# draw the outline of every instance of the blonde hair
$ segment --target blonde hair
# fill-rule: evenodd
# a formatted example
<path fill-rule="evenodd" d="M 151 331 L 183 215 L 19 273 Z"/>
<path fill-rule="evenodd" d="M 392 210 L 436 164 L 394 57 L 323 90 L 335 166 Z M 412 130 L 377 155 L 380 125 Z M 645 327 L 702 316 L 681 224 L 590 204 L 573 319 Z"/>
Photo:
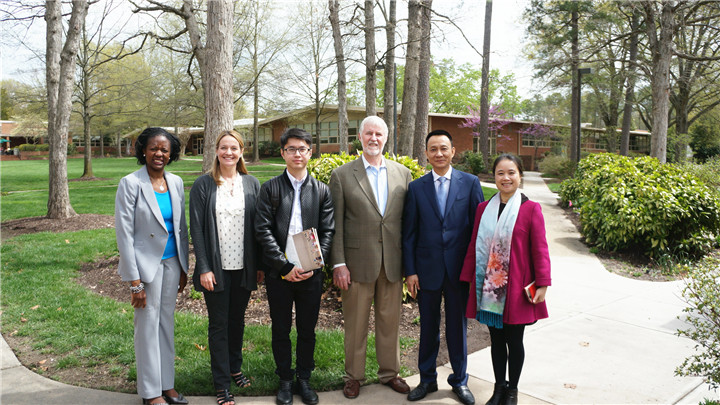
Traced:
<path fill-rule="evenodd" d="M 220 166 L 219 159 L 217 155 L 217 150 L 222 139 L 227 136 L 231 136 L 238 141 L 241 151 L 241 155 L 236 166 L 237 171 L 244 174 L 248 174 L 247 168 L 246 168 L 243 157 L 244 149 L 244 142 L 241 135 L 237 131 L 233 130 L 223 130 L 218 136 L 215 143 L 216 156 L 212 166 L 211 175 L 219 187 L 221 184 L 221 179 Z"/>

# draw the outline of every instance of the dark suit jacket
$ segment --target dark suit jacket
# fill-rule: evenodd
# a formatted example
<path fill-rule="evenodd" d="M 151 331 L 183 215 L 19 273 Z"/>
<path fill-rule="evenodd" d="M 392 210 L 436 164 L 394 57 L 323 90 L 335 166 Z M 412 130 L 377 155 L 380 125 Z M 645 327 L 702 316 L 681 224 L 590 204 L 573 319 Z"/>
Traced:
<path fill-rule="evenodd" d="M 420 289 L 435 290 L 442 288 L 445 272 L 451 281 L 458 283 L 463 261 L 470 239 L 477 206 L 483 199 L 482 189 L 477 177 L 453 168 L 448 193 L 445 212 L 440 213 L 432 172 L 410 183 L 405 204 L 403 218 L 403 262 L 406 276 L 418 274 Z"/>
<path fill-rule="evenodd" d="M 123 281 L 141 280 L 148 283 L 152 282 L 161 264 L 163 253 L 169 237 L 146 166 L 122 178 L 118 186 L 115 203 L 115 223 L 117 244 L 120 255 L 118 271 Z M 184 272 L 188 271 L 188 232 L 185 213 L 185 196 L 182 178 L 166 171 L 164 175 L 170 195 L 173 213 L 173 223 L 179 261 Z"/>
<path fill-rule="evenodd" d="M 215 274 L 216 285 L 213 291 L 218 292 L 225 289 L 217 230 L 216 207 L 217 185 L 209 173 L 198 178 L 194 183 L 190 192 L 190 231 L 192 236 L 196 261 L 193 280 L 195 290 L 202 292 L 206 291 L 200 282 L 200 275 L 211 271 Z M 254 225 L 256 198 L 260 187 L 259 182 L 254 176 L 238 173 L 242 181 L 245 207 L 243 250 L 244 273 L 243 286 L 249 290 L 255 290 L 257 286 L 257 270 L 261 270 L 259 266 L 259 250 L 254 239 Z"/>
<path fill-rule="evenodd" d="M 363 283 L 375 282 L 383 264 L 389 282 L 396 282 L 402 279 L 401 240 L 402 234 L 402 211 L 408 185 L 412 178 L 409 169 L 399 163 L 386 159 L 388 183 L 388 197 L 384 216 L 380 214 L 372 187 L 368 179 L 362 157 L 335 169 L 331 174 L 330 187 L 335 205 L 335 221 L 336 231 L 331 250 L 331 262 L 333 266 L 342 263 L 346 264 L 351 274 L 351 280 Z"/>

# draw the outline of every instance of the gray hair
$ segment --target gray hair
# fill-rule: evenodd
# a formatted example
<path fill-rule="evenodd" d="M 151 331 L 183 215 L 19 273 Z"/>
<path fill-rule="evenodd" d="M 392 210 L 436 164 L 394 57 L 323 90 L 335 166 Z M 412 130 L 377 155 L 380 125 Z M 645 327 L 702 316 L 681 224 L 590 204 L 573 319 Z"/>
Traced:
<path fill-rule="evenodd" d="M 368 116 L 361 122 L 359 130 L 359 134 L 363 134 L 365 125 L 367 123 L 373 124 L 379 126 L 383 131 L 385 136 L 389 135 L 388 134 L 388 129 L 387 125 L 384 120 L 379 117 L 375 115 L 370 115 L 372 116 Z"/>

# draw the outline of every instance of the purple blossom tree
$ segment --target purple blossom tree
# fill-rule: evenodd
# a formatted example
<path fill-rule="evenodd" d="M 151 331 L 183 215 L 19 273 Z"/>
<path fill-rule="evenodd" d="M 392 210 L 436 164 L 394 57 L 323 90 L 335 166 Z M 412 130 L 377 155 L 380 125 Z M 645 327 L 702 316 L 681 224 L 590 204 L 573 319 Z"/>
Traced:
<path fill-rule="evenodd" d="M 537 160 L 537 154 L 540 143 L 544 140 L 552 139 L 556 136 L 556 131 L 549 126 L 544 124 L 538 123 L 534 123 L 522 129 L 517 132 L 525 138 L 534 139 L 534 154 L 533 165 Z"/>
<path fill-rule="evenodd" d="M 481 120 L 480 107 L 473 105 L 468 106 L 469 116 L 458 126 L 467 128 L 471 128 L 473 137 L 479 137 L 480 151 L 482 153 L 485 167 L 489 167 L 489 142 L 488 135 L 484 135 L 480 128 Z M 498 106 L 490 106 L 488 111 L 489 115 L 488 122 L 488 131 L 484 134 L 495 134 L 504 139 L 509 140 L 509 137 L 501 134 L 501 129 L 511 122 L 505 110 Z"/>

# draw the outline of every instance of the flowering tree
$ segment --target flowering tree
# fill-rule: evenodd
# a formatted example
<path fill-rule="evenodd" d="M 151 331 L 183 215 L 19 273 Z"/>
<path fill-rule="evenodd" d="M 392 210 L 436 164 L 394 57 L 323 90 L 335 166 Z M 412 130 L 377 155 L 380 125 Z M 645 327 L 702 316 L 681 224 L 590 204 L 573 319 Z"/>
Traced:
<path fill-rule="evenodd" d="M 549 126 L 544 124 L 538 123 L 533 123 L 533 124 L 517 132 L 525 138 L 534 139 L 534 154 L 533 165 L 537 160 L 537 153 L 539 146 L 543 140 L 553 139 L 556 135 L 556 131 Z"/>
<path fill-rule="evenodd" d="M 480 107 L 471 104 L 468 109 L 470 115 L 458 126 L 472 129 L 472 135 L 475 137 L 480 137 L 480 152 L 482 153 L 485 167 L 489 167 L 489 139 L 487 134 L 494 133 L 505 139 L 510 138 L 499 133 L 503 127 L 511 122 L 505 110 L 498 106 L 490 106 L 488 111 L 489 115 L 488 122 L 488 129 L 483 136 L 480 126 L 481 119 Z"/>

